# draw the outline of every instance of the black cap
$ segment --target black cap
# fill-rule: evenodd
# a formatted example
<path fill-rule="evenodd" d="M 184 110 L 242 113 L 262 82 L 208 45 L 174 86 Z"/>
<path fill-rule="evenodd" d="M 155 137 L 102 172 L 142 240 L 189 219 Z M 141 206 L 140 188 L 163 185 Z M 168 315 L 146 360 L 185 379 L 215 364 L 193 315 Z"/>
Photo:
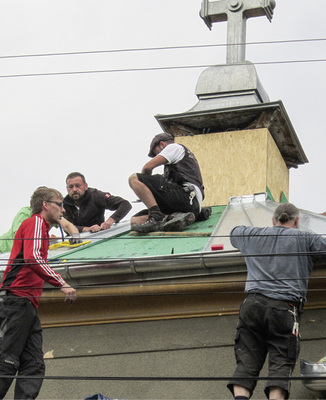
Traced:
<path fill-rule="evenodd" d="M 154 149 L 160 142 L 161 141 L 165 141 L 170 140 L 174 141 L 174 137 L 171 134 L 167 133 L 159 133 L 161 134 L 157 134 L 153 139 L 150 145 L 150 150 L 148 154 L 148 156 L 152 158 L 155 157 Z"/>

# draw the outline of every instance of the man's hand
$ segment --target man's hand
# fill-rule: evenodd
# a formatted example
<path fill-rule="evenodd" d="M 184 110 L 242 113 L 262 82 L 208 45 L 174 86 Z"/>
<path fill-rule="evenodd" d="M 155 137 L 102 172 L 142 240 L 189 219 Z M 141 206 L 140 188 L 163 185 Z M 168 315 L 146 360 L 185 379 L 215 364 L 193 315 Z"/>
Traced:
<path fill-rule="evenodd" d="M 82 242 L 82 238 L 81 240 L 80 235 L 79 233 L 73 233 L 72 237 L 69 240 L 70 245 L 78 244 Z"/>
<path fill-rule="evenodd" d="M 64 302 L 66 302 L 73 303 L 76 299 L 76 290 L 70 286 L 66 283 L 59 289 L 63 292 L 65 296 Z"/>
<path fill-rule="evenodd" d="M 168 161 L 166 158 L 160 155 L 156 155 L 156 156 L 145 164 L 142 169 L 141 173 L 148 175 L 152 175 L 152 170 L 161 165 L 165 165 Z"/>
<path fill-rule="evenodd" d="M 89 231 L 93 233 L 95 232 L 99 232 L 101 229 L 102 228 L 98 225 L 94 225 L 90 227 L 84 227 L 82 231 L 83 232 L 87 232 Z"/>
<path fill-rule="evenodd" d="M 100 227 L 102 229 L 100 230 L 105 230 L 110 229 L 110 228 L 112 224 L 105 222 L 103 222 Z"/>
<path fill-rule="evenodd" d="M 114 222 L 115 224 L 115 220 L 111 217 L 106 220 L 106 221 L 102 223 L 100 227 L 102 229 L 100 230 L 105 230 L 110 229 L 113 224 Z"/>

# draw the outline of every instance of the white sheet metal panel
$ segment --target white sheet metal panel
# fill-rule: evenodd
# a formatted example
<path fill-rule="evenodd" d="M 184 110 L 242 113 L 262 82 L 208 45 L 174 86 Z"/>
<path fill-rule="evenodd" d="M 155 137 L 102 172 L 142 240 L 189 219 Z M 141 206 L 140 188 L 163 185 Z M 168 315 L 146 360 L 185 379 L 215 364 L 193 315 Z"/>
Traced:
<path fill-rule="evenodd" d="M 277 203 L 267 199 L 266 193 L 261 193 L 248 196 L 232 197 L 227 207 L 203 251 L 210 251 L 213 245 L 223 244 L 226 251 L 236 250 L 231 244 L 229 237 L 231 231 L 234 227 L 239 225 L 263 227 L 266 226 L 272 226 L 272 219 L 274 211 L 280 203 Z M 300 209 L 300 216 L 299 229 L 320 234 L 326 234 L 326 216 L 308 211 Z"/>

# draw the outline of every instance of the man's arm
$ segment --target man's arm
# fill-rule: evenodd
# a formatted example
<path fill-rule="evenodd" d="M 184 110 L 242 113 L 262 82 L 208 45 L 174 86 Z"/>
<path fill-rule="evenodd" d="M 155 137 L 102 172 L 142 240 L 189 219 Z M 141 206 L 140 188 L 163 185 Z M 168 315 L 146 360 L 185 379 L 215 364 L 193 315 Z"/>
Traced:
<path fill-rule="evenodd" d="M 28 260 L 28 264 L 32 271 L 45 281 L 56 287 L 60 287 L 65 295 L 65 301 L 74 301 L 76 298 L 76 290 L 68 285 L 62 277 L 51 268 L 47 261 L 47 246 L 45 251 L 44 241 L 47 239 L 44 234 L 42 229 L 44 222 L 40 217 L 35 217 L 39 219 L 30 222 L 25 229 L 24 238 L 32 238 L 32 240 L 24 240 L 24 259 Z"/>
<path fill-rule="evenodd" d="M 63 217 L 61 218 L 60 224 L 64 231 L 70 235 L 71 237 L 69 240 L 70 244 L 77 244 L 82 242 L 81 237 L 80 239 L 79 229 L 72 223 Z"/>
<path fill-rule="evenodd" d="M 230 241 L 232 246 L 240 250 L 241 252 L 240 248 L 242 247 L 244 238 L 243 237 L 245 233 L 246 227 L 244 226 L 237 226 L 233 228 L 230 233 Z"/>
<path fill-rule="evenodd" d="M 148 175 L 151 175 L 153 170 L 154 169 L 159 166 L 162 165 L 166 164 L 168 161 L 167 159 L 159 154 L 145 164 L 142 169 L 141 173 Z"/>
<path fill-rule="evenodd" d="M 109 217 L 106 221 L 101 224 L 100 228 L 101 230 L 105 230 L 110 229 L 113 224 L 116 223 L 115 219 L 111 217 Z"/>
<path fill-rule="evenodd" d="M 131 209 L 132 207 L 129 201 L 126 200 L 119 196 L 109 195 L 109 197 L 107 192 L 105 196 L 106 209 L 113 210 L 111 211 L 115 210 L 115 212 L 104 222 L 100 225 L 101 230 L 105 230 L 110 228 L 114 223 L 117 223 L 126 216 Z"/>
<path fill-rule="evenodd" d="M 77 233 L 78 235 L 79 231 L 78 228 L 72 223 L 66 219 L 67 218 L 62 217 L 60 224 L 64 231 L 70 235 L 71 236 L 73 236 L 74 233 Z"/>
<path fill-rule="evenodd" d="M 324 263 L 326 259 L 326 238 L 324 235 L 314 234 L 310 233 L 309 237 L 310 235 L 309 251 L 315 252 L 316 253 L 312 255 L 312 259 L 314 263 L 323 261 Z"/>

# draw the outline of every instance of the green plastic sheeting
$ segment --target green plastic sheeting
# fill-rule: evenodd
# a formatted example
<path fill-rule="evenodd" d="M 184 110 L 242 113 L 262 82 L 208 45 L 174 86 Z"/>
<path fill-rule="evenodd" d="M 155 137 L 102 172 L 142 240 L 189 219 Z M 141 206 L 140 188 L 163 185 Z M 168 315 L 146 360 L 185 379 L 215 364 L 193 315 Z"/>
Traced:
<path fill-rule="evenodd" d="M 226 206 L 217 206 L 212 208 L 212 215 L 208 220 L 200 222 L 196 222 L 186 228 L 183 232 L 171 234 L 171 235 L 162 231 L 161 235 L 158 231 L 155 236 L 149 235 L 134 235 L 129 232 L 116 236 L 96 241 L 88 245 L 83 246 L 60 255 L 60 259 L 68 261 L 91 260 L 119 259 L 176 254 L 201 252 L 209 239 L 209 235 L 212 233 L 224 211 Z"/>
<path fill-rule="evenodd" d="M 29 207 L 24 207 L 19 210 L 19 211 L 14 218 L 11 227 L 8 232 L 7 232 L 0 236 L 0 253 L 3 253 L 10 252 L 12 248 L 13 244 L 13 239 L 19 227 L 24 220 L 30 217 L 31 217 L 31 208 Z"/>

